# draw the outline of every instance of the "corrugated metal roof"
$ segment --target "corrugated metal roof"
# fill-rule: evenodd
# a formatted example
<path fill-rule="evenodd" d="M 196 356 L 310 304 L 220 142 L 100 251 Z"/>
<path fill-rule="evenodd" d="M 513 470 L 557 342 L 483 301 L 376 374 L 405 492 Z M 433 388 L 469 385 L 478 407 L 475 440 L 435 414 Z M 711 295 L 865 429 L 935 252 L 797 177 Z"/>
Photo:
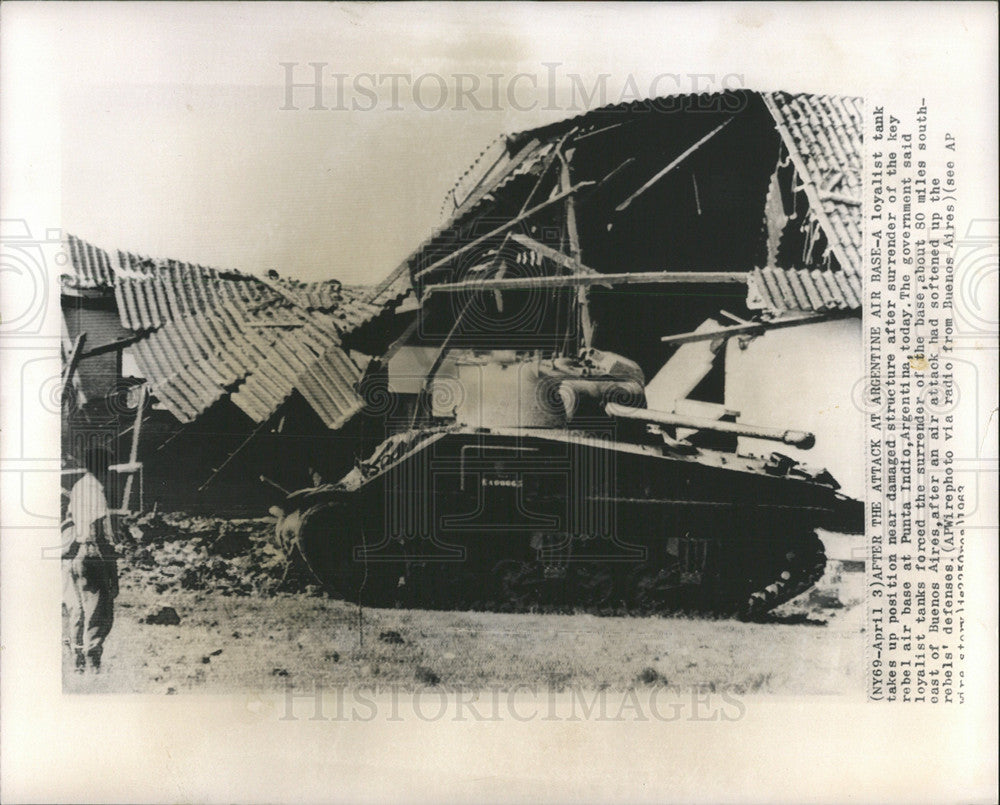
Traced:
<path fill-rule="evenodd" d="M 228 304 L 207 313 L 197 313 L 168 322 L 131 347 L 141 372 L 159 399 L 181 422 L 191 422 L 225 394 L 255 422 L 264 422 L 297 387 L 325 422 L 341 420 L 361 409 L 354 387 L 360 373 L 340 347 L 336 331 L 321 316 L 284 310 L 270 311 L 249 317 L 234 305 Z M 324 386 L 314 380 L 325 371 L 321 365 L 325 359 L 335 362 Z"/>
<path fill-rule="evenodd" d="M 850 311 L 860 310 L 863 293 L 861 280 L 858 276 L 842 271 L 803 270 L 767 268 L 753 270 L 748 277 L 747 306 L 751 309 L 767 310 L 772 313 L 793 312 Z"/>
<path fill-rule="evenodd" d="M 296 387 L 329 429 L 337 429 L 364 408 L 364 401 L 354 388 L 362 374 L 340 347 L 332 347 L 310 364 L 297 380 Z"/>
<path fill-rule="evenodd" d="M 81 290 L 109 290 L 115 285 L 115 272 L 107 252 L 71 234 L 65 236 L 65 248 L 69 256 L 69 263 L 62 273 L 63 284 L 70 288 Z"/>
<path fill-rule="evenodd" d="M 115 268 L 107 253 L 69 235 L 66 241 L 74 269 L 67 282 L 74 287 L 114 289 L 120 320 L 126 328 L 145 332 L 145 336 L 129 348 L 155 396 L 182 422 L 189 423 L 226 395 L 255 422 L 265 422 L 297 388 L 329 428 L 339 427 L 364 406 L 354 387 L 361 373 L 341 346 L 341 336 L 372 320 L 409 291 L 409 277 L 396 271 L 376 287 L 343 286 L 337 281 L 303 283 L 288 279 L 269 281 L 236 271 L 227 271 L 171 260 L 159 260 L 119 250 Z"/>
<path fill-rule="evenodd" d="M 667 96 L 605 106 L 544 126 L 512 134 L 507 137 L 510 165 L 517 159 L 524 160 L 508 176 L 494 168 L 486 173 L 487 180 L 473 194 L 474 200 L 487 199 L 520 176 L 529 175 L 541 165 L 546 151 L 557 139 L 571 133 L 576 139 L 598 131 L 610 131 L 632 120 L 646 119 L 653 113 L 675 114 L 690 110 L 739 110 L 752 101 L 764 104 L 774 122 L 775 127 L 796 163 L 800 177 L 810 196 L 809 215 L 824 233 L 831 252 L 842 270 L 855 275 L 860 272 L 862 240 L 863 99 L 823 95 L 754 92 L 747 89 L 728 92 Z M 454 237 L 461 219 L 475 214 L 480 206 L 466 202 L 449 221 L 430 235 L 407 260 L 411 264 L 430 248 Z"/>
<path fill-rule="evenodd" d="M 215 309 L 223 304 L 230 303 L 246 309 L 280 299 L 279 295 L 265 286 L 252 280 L 234 281 L 195 271 L 172 270 L 167 272 L 134 278 L 119 276 L 115 288 L 116 301 L 123 326 L 137 331 L 157 328 L 174 319 Z"/>
<path fill-rule="evenodd" d="M 548 157 L 553 156 L 554 142 L 529 144 L 524 148 L 519 149 L 512 159 L 488 171 L 489 181 L 483 181 L 442 224 L 433 230 L 390 275 L 391 282 L 384 281 L 380 286 L 380 292 L 371 300 L 383 304 L 390 303 L 384 298 L 389 294 L 392 301 L 399 302 L 412 290 L 409 274 L 410 267 L 420 256 L 437 247 L 445 249 L 454 244 L 460 228 L 503 195 L 517 196 L 524 189 L 533 187 L 546 165 Z"/>
<path fill-rule="evenodd" d="M 810 201 L 809 216 L 814 217 L 826 235 L 828 243 L 842 269 L 852 275 L 860 275 L 863 240 L 862 208 L 863 190 L 863 102 L 861 98 L 776 92 L 763 95 L 764 101 L 775 120 L 778 132 L 793 158 Z"/>
<path fill-rule="evenodd" d="M 508 148 L 514 150 L 519 149 L 532 138 L 551 140 L 564 134 L 574 127 L 579 129 L 578 137 L 607 126 L 613 126 L 625 122 L 628 116 L 654 114 L 674 114 L 686 112 L 701 113 L 707 110 L 738 110 L 743 108 L 750 97 L 759 97 L 760 93 L 741 89 L 715 93 L 679 94 L 612 104 L 583 112 L 579 115 L 539 127 L 510 134 L 507 138 Z"/>

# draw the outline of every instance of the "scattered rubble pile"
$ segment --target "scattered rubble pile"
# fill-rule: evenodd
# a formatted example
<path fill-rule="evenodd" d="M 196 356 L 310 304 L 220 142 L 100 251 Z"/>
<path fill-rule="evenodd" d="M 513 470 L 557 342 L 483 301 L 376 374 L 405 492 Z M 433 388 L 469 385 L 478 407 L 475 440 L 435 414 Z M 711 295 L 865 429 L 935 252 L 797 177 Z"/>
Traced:
<path fill-rule="evenodd" d="M 172 513 L 162 514 L 155 511 L 124 519 L 119 530 L 120 573 L 163 593 L 181 589 L 218 591 L 225 595 L 268 595 L 279 591 L 294 592 L 313 592 L 315 582 L 298 562 L 277 544 L 274 534 L 274 520 L 270 518 L 232 520 Z"/>

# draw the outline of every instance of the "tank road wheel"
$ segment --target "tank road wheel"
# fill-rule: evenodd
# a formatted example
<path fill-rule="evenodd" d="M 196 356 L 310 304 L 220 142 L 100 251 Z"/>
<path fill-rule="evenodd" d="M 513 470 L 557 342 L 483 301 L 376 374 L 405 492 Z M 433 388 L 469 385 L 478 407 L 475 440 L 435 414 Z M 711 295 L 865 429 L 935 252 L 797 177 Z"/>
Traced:
<path fill-rule="evenodd" d="M 753 592 L 746 601 L 738 614 L 741 620 L 750 621 L 763 619 L 766 613 L 797 596 L 808 589 L 822 577 L 825 570 L 826 558 L 824 544 L 814 532 L 791 545 L 785 555 L 780 571 L 771 583 Z"/>
<path fill-rule="evenodd" d="M 494 569 L 494 577 L 499 587 L 501 609 L 509 607 L 515 611 L 526 611 L 539 606 L 543 600 L 542 589 L 543 580 L 535 564 L 508 559 L 498 562 Z"/>
<path fill-rule="evenodd" d="M 678 606 L 682 589 L 682 569 L 679 561 L 671 561 L 663 564 L 648 562 L 642 563 L 631 572 L 628 582 L 628 606 L 641 613 L 652 613 L 674 609 Z"/>
<path fill-rule="evenodd" d="M 441 562 L 437 566 L 435 576 L 437 594 L 434 597 L 435 608 L 458 610 L 474 610 L 483 608 L 485 599 L 489 597 L 488 591 L 483 589 L 483 579 L 481 574 L 469 569 L 461 563 Z"/>
<path fill-rule="evenodd" d="M 337 503 L 324 502 L 299 512 L 293 512 L 280 527 L 293 537 L 300 553 L 310 571 L 331 594 L 348 601 L 363 601 L 369 605 L 382 606 L 392 600 L 399 575 L 398 564 L 376 561 L 365 561 L 363 554 L 359 555 L 370 544 L 366 537 L 363 525 L 358 518 L 352 517 L 349 509 Z"/>
<path fill-rule="evenodd" d="M 572 599 L 580 607 L 586 609 L 594 608 L 599 609 L 610 607 L 616 603 L 617 581 L 613 569 L 605 563 L 593 562 L 577 562 L 570 566 L 571 576 Z"/>

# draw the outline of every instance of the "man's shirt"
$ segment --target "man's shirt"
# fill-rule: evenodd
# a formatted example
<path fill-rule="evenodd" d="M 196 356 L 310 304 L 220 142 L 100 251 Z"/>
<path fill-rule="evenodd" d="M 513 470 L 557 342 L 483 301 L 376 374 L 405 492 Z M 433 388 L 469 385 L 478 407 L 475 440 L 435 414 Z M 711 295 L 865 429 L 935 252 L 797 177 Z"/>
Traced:
<path fill-rule="evenodd" d="M 104 527 L 105 538 L 111 542 L 111 527 L 104 487 L 93 474 L 87 472 L 76 483 L 71 490 L 69 498 L 68 515 L 74 524 L 70 532 L 75 540 L 82 544 L 92 540 L 91 525 L 105 517 Z"/>

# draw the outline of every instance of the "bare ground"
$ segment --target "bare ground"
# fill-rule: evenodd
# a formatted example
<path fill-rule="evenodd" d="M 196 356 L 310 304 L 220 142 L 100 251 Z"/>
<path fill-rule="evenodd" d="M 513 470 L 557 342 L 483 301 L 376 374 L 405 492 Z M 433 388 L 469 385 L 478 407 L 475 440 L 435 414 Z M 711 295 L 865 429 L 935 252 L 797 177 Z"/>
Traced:
<path fill-rule="evenodd" d="M 230 576 L 216 562 L 218 584 L 197 580 L 179 560 L 171 560 L 176 571 L 165 584 L 159 557 L 139 542 L 121 559 L 121 588 L 100 674 L 75 675 L 64 650 L 64 691 L 87 693 L 214 693 L 360 685 L 396 685 L 405 690 L 438 685 L 448 688 L 511 688 L 520 684 L 553 688 L 618 689 L 657 685 L 792 695 L 854 693 L 863 687 L 863 574 L 832 560 L 817 587 L 777 609 L 768 624 L 680 617 L 604 617 L 587 614 L 513 614 L 364 608 L 305 591 L 283 592 L 272 576 L 264 584 Z M 181 620 L 176 626 L 144 622 L 165 607 L 174 609 Z M 201 563 L 205 559 L 185 541 L 172 553 Z"/>

